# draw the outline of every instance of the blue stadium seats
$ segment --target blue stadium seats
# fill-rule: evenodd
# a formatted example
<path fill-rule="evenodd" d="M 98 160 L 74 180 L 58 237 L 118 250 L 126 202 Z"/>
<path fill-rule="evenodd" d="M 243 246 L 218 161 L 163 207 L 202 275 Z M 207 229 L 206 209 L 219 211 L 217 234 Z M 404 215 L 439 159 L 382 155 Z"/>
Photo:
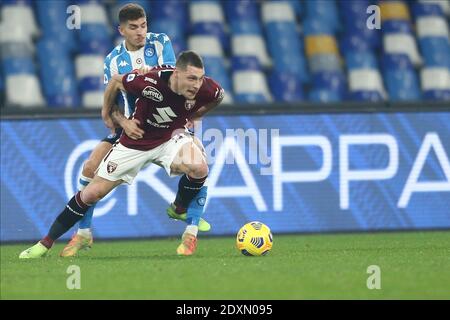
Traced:
<path fill-rule="evenodd" d="M 305 1 L 305 10 L 307 19 L 313 19 L 318 20 L 330 26 L 333 32 L 337 32 L 341 30 L 341 25 L 339 19 L 339 15 L 337 9 L 336 2 L 332 1 L 324 0 L 318 0 L 314 1 Z"/>
<path fill-rule="evenodd" d="M 274 63 L 275 72 L 280 73 L 288 73 L 296 75 L 301 82 L 305 83 L 309 81 L 309 76 L 304 55 L 303 44 L 302 40 L 296 28 L 296 20 L 289 2 L 270 2 L 263 4 L 262 10 L 263 20 L 266 32 L 268 49 Z"/>
<path fill-rule="evenodd" d="M 371 44 L 365 39 L 360 35 L 347 33 L 341 37 L 340 46 L 341 51 L 345 57 L 349 52 L 359 51 L 360 52 L 367 51 L 371 51 Z"/>
<path fill-rule="evenodd" d="M 319 20 L 315 19 L 306 19 L 303 24 L 303 34 L 306 35 L 310 35 L 329 34 L 333 34 L 334 32 L 332 26 Z"/>
<path fill-rule="evenodd" d="M 346 90 L 347 86 L 345 74 L 341 71 L 321 71 L 313 74 L 313 84 L 314 88 L 320 89 L 324 89 L 328 91 L 332 91 L 336 93 L 342 99 L 346 94 Z"/>
<path fill-rule="evenodd" d="M 36 69 L 33 60 L 30 58 L 19 58 L 9 57 L 11 58 L 2 59 L 2 66 L 5 76 L 19 74 L 34 74 L 36 73 Z"/>
<path fill-rule="evenodd" d="M 372 49 L 380 49 L 382 41 L 381 40 L 381 30 L 377 29 L 371 29 L 367 28 L 366 21 L 356 20 L 351 25 L 346 27 L 345 31 L 347 36 L 356 36 L 365 40 L 367 46 Z"/>
<path fill-rule="evenodd" d="M 331 90 L 321 89 L 314 89 L 310 91 L 309 95 L 309 99 L 311 102 L 324 103 L 340 102 L 342 101 L 342 97 L 336 92 Z"/>
<path fill-rule="evenodd" d="M 167 20 L 172 23 L 177 24 L 183 26 L 183 29 L 188 29 L 190 22 L 187 6 L 187 4 L 185 1 L 173 0 L 167 0 L 163 1 L 159 1 L 152 6 L 149 14 L 148 10 L 147 13 L 150 17 L 149 22 L 150 28 L 153 19 L 158 19 Z"/>
<path fill-rule="evenodd" d="M 149 18 L 149 31 L 168 34 L 176 53 L 189 48 L 198 52 L 204 59 L 206 74 L 219 81 L 227 92 L 226 102 L 260 103 L 273 101 L 288 102 L 302 101 L 335 102 L 346 100 L 371 101 L 449 100 L 450 91 L 450 49 L 448 19 L 450 12 L 450 3 L 434 1 L 381 1 L 377 3 L 368 0 L 320 1 L 274 0 L 259 1 L 249 0 L 192 0 L 188 1 L 172 0 L 161 1 L 127 0 L 102 1 L 98 0 L 79 0 L 73 3 L 67 0 L 51 1 L 3 0 L 1 7 L 0 67 L 2 74 L 0 79 L 5 89 L 7 102 L 30 107 L 34 102 L 21 96 L 15 87 L 24 80 L 36 95 L 44 94 L 48 106 L 55 107 L 68 107 L 76 105 L 98 108 L 103 89 L 101 65 L 104 57 L 114 46 L 113 40 L 123 41 L 116 28 L 118 8 L 127 3 L 138 3 L 144 7 Z M 81 31 L 67 28 L 67 7 L 72 4 L 81 6 L 83 14 Z M 383 16 L 381 31 L 367 28 L 367 6 L 378 3 Z"/>
<path fill-rule="evenodd" d="M 9 58 L 33 58 L 35 49 L 31 44 L 22 42 L 9 42 L 7 43 L 6 43 L 0 47 L 0 56 L 2 59 Z"/>
<path fill-rule="evenodd" d="M 449 100 L 450 96 L 450 70 L 445 67 L 425 67 L 421 69 L 421 82 L 423 93 L 424 98 L 428 100 Z"/>
<path fill-rule="evenodd" d="M 425 90 L 424 92 L 424 96 L 423 96 L 425 100 L 434 101 L 450 101 L 450 90 Z"/>
<path fill-rule="evenodd" d="M 87 91 L 92 91 L 103 90 L 104 88 L 103 80 L 101 78 L 97 77 L 86 77 L 82 79 L 81 78 L 79 85 L 80 90 L 84 92 Z"/>
<path fill-rule="evenodd" d="M 236 71 L 249 70 L 253 70 L 262 71 L 262 67 L 257 57 L 255 56 L 236 56 L 232 58 L 232 70 Z"/>
<path fill-rule="evenodd" d="M 296 0 L 287 0 L 294 10 L 297 17 L 302 17 L 305 13 L 304 3 Z M 281 0 L 283 1 L 285 0 Z"/>
<path fill-rule="evenodd" d="M 418 2 L 413 4 L 413 12 L 416 17 L 425 16 L 435 15 L 438 16 L 444 16 L 444 13 L 441 6 L 435 3 L 428 3 Z"/>
<path fill-rule="evenodd" d="M 228 37 L 225 30 L 225 16 L 220 3 L 208 1 L 195 1 L 189 3 L 189 13 L 192 26 L 191 34 L 196 35 L 211 35 L 217 37 L 221 43 L 222 47 L 225 51 L 228 51 L 230 46 Z"/>
<path fill-rule="evenodd" d="M 188 46 L 190 50 L 194 50 L 202 56 L 214 56 L 223 58 L 224 54 L 222 46 L 220 42 L 216 37 L 212 36 L 196 35 L 191 35 L 188 40 Z"/>
<path fill-rule="evenodd" d="M 412 34 L 413 32 L 412 26 L 410 21 L 402 20 L 387 20 L 382 23 L 382 32 L 385 33 L 396 33 L 398 32 L 403 33 L 408 33 Z"/>
<path fill-rule="evenodd" d="M 203 60 L 205 68 L 205 74 L 210 77 L 211 77 L 217 81 L 227 93 L 227 98 L 226 96 L 227 101 L 232 101 L 232 89 L 231 80 L 229 76 L 228 72 L 223 59 L 219 57 L 205 56 Z"/>
<path fill-rule="evenodd" d="M 384 100 L 383 96 L 382 95 L 379 91 L 367 90 L 356 90 L 358 91 L 351 92 L 349 96 L 350 100 L 354 101 L 367 102 L 380 102 Z"/>
<path fill-rule="evenodd" d="M 107 14 L 105 9 L 102 5 L 95 2 L 89 2 L 80 6 L 80 9 L 83 13 L 83 23 L 82 30 L 78 33 L 79 37 L 80 52 L 83 54 L 107 54 L 113 46 L 111 39 L 111 29 L 108 23 Z"/>
<path fill-rule="evenodd" d="M 247 34 L 262 35 L 262 30 L 259 21 L 251 20 L 241 20 L 235 19 L 230 22 L 230 25 L 231 33 L 236 35 Z"/>
<path fill-rule="evenodd" d="M 45 101 L 42 95 L 41 88 L 39 80 L 36 75 L 32 74 L 14 74 L 12 75 L 6 75 L 6 103 L 8 106 L 31 107 L 41 107 L 45 106 Z M 26 90 L 26 94 L 24 94 L 24 90 Z"/>
<path fill-rule="evenodd" d="M 110 29 L 106 25 L 102 24 L 95 24 L 91 23 L 83 26 L 83 32 L 79 32 L 80 53 L 87 54 L 101 54 L 106 55 L 113 48 L 113 44 L 111 40 L 110 33 Z"/>
<path fill-rule="evenodd" d="M 417 75 L 411 62 L 408 56 L 403 54 L 396 54 L 392 55 L 383 55 L 383 72 L 387 90 L 391 101 L 412 101 L 421 99 L 420 87 Z"/>
<path fill-rule="evenodd" d="M 256 70 L 244 70 L 240 71 L 234 71 L 232 76 L 233 82 L 233 90 L 235 94 L 235 100 L 238 102 L 271 102 L 272 98 L 267 84 L 267 81 L 263 72 Z"/>
<path fill-rule="evenodd" d="M 31 5 L 32 3 L 32 1 L 30 0 L 3 0 L 2 3 L 2 5 Z"/>
<path fill-rule="evenodd" d="M 233 22 L 234 20 L 238 20 L 259 21 L 259 7 L 257 3 L 253 0 L 237 0 L 233 1 L 225 1 L 224 4 L 225 11 L 228 21 Z"/>
<path fill-rule="evenodd" d="M 299 102 L 304 100 L 304 95 L 303 91 L 302 84 L 299 80 L 296 74 L 280 72 L 273 72 L 269 78 L 269 86 L 275 101 L 282 102 Z"/>
<path fill-rule="evenodd" d="M 231 39 L 231 47 L 233 56 L 256 56 L 261 64 L 265 67 L 270 67 L 272 63 L 270 58 L 267 52 L 266 43 L 263 37 L 256 35 L 233 35 Z"/>
<path fill-rule="evenodd" d="M 446 67 L 450 68 L 450 44 L 448 39 L 444 37 L 425 37 L 420 39 L 419 40 L 419 46 L 420 46 L 425 65 L 432 67 L 435 66 L 442 67 Z"/>
<path fill-rule="evenodd" d="M 375 55 L 372 52 L 368 51 L 351 51 L 346 53 L 345 58 L 347 69 L 351 70 L 354 69 L 368 68 L 371 69 L 377 69 L 378 67 Z"/>
<path fill-rule="evenodd" d="M 238 93 L 236 94 L 235 95 L 235 101 L 238 103 L 242 103 L 247 104 L 245 103 L 252 104 L 265 103 L 269 102 L 266 97 L 262 94 L 258 93 Z"/>
<path fill-rule="evenodd" d="M 384 74 L 385 81 L 387 90 L 389 95 L 389 100 L 394 102 L 399 101 L 418 101 L 421 99 L 420 88 L 417 76 L 414 70 L 387 70 Z"/>
<path fill-rule="evenodd" d="M 186 42 L 186 37 L 184 31 L 183 26 L 177 23 L 173 23 L 172 21 L 165 19 L 157 19 L 151 21 L 149 27 L 149 31 L 157 33 L 163 33 L 167 34 L 170 39 L 175 53 L 177 53 L 186 50 L 187 47 Z"/>
<path fill-rule="evenodd" d="M 349 70 L 348 75 L 348 80 L 349 96 L 351 100 L 356 99 L 360 101 L 365 98 L 372 99 L 378 99 L 378 97 L 382 97 L 383 100 L 386 96 L 383 84 L 383 80 L 381 75 L 378 69 L 366 68 L 361 68 L 359 69 L 355 69 Z"/>
<path fill-rule="evenodd" d="M 193 25 L 191 34 L 196 35 L 210 35 L 218 38 L 222 46 L 225 51 L 229 51 L 229 47 L 230 47 L 228 35 L 225 32 L 223 24 L 218 22 L 199 22 L 194 24 Z"/>

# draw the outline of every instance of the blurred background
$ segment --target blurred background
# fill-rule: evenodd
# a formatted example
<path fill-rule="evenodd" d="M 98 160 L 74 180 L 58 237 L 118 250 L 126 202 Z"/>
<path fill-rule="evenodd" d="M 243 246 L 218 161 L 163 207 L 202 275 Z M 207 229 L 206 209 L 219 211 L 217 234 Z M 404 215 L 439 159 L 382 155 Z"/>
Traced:
<path fill-rule="evenodd" d="M 193 0 L 137 1 L 147 11 L 150 32 L 165 33 L 170 37 L 176 54 L 182 50 L 192 49 L 203 55 L 207 74 L 218 80 L 227 92 L 225 103 L 258 104 L 276 102 L 300 103 L 305 102 L 332 103 L 350 101 L 387 102 L 408 101 L 450 101 L 450 52 L 448 23 L 450 15 L 450 1 L 407 1 L 327 0 L 323 1 L 215 0 L 201 1 Z M 103 94 L 103 59 L 121 40 L 118 31 L 117 13 L 119 8 L 130 1 L 2 0 L 1 5 L 0 42 L 1 46 L 0 80 L 1 108 L 100 108 Z M 81 8 L 81 30 L 69 30 L 65 24 L 70 14 L 65 10 L 73 3 Z M 366 23 L 371 14 L 365 10 L 372 4 L 378 5 L 381 11 L 381 29 L 369 29 Z"/>

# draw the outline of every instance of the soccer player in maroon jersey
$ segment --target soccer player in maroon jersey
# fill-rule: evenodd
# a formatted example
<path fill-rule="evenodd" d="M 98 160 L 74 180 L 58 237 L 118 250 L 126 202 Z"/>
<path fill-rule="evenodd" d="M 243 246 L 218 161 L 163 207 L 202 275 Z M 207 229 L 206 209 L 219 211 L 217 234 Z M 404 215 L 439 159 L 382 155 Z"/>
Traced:
<path fill-rule="evenodd" d="M 193 51 L 185 51 L 180 54 L 176 63 L 176 68 L 157 68 L 144 75 L 133 73 L 122 75 L 114 75 L 106 89 L 102 111 L 102 117 L 107 127 L 112 128 L 120 126 L 121 122 L 127 120 L 115 105 L 115 98 L 120 90 L 125 90 L 138 97 L 132 118 L 142 131 L 131 135 L 122 134 L 118 142 L 102 161 L 95 177 L 84 189 L 74 195 L 52 225 L 47 236 L 20 254 L 19 258 L 38 258 L 44 256 L 52 246 L 54 242 L 80 220 L 92 204 L 96 203 L 124 181 L 130 185 L 140 169 L 152 163 L 162 166 L 170 176 L 182 175 L 174 205 L 187 207 L 187 226 L 177 250 L 178 255 L 191 255 L 196 251 L 198 226 L 206 198 L 206 189 L 204 183 L 208 174 L 208 167 L 201 145 L 195 142 L 193 136 L 185 131 L 186 122 L 199 119 L 222 101 L 224 91 L 213 79 L 205 77 L 203 63 L 201 57 Z"/>

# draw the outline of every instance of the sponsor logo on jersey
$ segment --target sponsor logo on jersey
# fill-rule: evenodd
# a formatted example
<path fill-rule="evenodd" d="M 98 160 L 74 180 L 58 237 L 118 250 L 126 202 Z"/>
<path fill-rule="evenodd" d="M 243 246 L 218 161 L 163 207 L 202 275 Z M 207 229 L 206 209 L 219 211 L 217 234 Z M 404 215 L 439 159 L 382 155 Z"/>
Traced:
<path fill-rule="evenodd" d="M 147 119 L 146 122 L 152 126 L 156 127 L 157 128 L 167 129 L 170 128 L 170 125 L 167 125 L 159 124 L 150 120 L 151 119 Z"/>
<path fill-rule="evenodd" d="M 185 104 L 185 108 L 186 110 L 190 110 L 195 106 L 196 100 L 186 100 Z"/>
<path fill-rule="evenodd" d="M 115 163 L 111 161 L 109 161 L 107 165 L 107 171 L 109 174 L 113 173 L 116 169 L 118 165 Z"/>
<path fill-rule="evenodd" d="M 157 113 L 158 111 L 158 116 L 157 114 L 153 114 L 153 115 L 155 119 L 158 123 L 159 124 L 174 121 L 170 118 L 172 117 L 176 118 L 177 116 L 170 107 L 166 107 L 164 108 L 156 108 Z"/>
<path fill-rule="evenodd" d="M 124 60 L 122 60 L 118 65 L 118 66 L 123 67 L 124 67 L 128 65 L 130 65 Z"/>
<path fill-rule="evenodd" d="M 145 55 L 149 57 L 153 56 L 155 52 L 153 48 L 147 48 L 145 51 Z"/>
<path fill-rule="evenodd" d="M 147 98 L 153 100 L 157 102 L 162 102 L 163 100 L 163 95 L 155 88 L 151 86 L 148 86 L 144 88 L 142 92 L 142 95 Z"/>
<path fill-rule="evenodd" d="M 129 82 L 133 80 L 134 80 L 134 79 L 136 75 L 137 74 L 132 73 L 128 75 L 126 81 Z"/>
<path fill-rule="evenodd" d="M 147 77 L 145 77 L 144 80 L 145 81 L 149 82 L 156 85 L 157 83 L 157 81 L 155 79 Z"/>
<path fill-rule="evenodd" d="M 141 58 L 137 58 L 136 61 L 137 64 L 142 64 L 142 59 Z"/>

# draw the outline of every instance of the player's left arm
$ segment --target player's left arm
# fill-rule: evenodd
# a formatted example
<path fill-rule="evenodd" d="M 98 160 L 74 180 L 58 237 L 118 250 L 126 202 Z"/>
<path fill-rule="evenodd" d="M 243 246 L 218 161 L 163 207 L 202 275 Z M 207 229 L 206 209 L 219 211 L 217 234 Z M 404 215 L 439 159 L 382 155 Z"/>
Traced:
<path fill-rule="evenodd" d="M 110 79 L 104 93 L 104 100 L 102 110 L 102 117 L 107 127 L 111 129 L 114 129 L 122 123 L 126 119 L 124 115 L 120 111 L 115 101 L 118 93 L 125 88 L 122 83 L 123 75 L 115 74 Z"/>
<path fill-rule="evenodd" d="M 223 101 L 224 95 L 224 89 L 219 86 L 217 86 L 216 90 L 211 98 L 212 101 L 199 108 L 197 111 L 192 114 L 189 120 L 194 121 L 200 120 L 203 116 L 215 108 Z"/>

